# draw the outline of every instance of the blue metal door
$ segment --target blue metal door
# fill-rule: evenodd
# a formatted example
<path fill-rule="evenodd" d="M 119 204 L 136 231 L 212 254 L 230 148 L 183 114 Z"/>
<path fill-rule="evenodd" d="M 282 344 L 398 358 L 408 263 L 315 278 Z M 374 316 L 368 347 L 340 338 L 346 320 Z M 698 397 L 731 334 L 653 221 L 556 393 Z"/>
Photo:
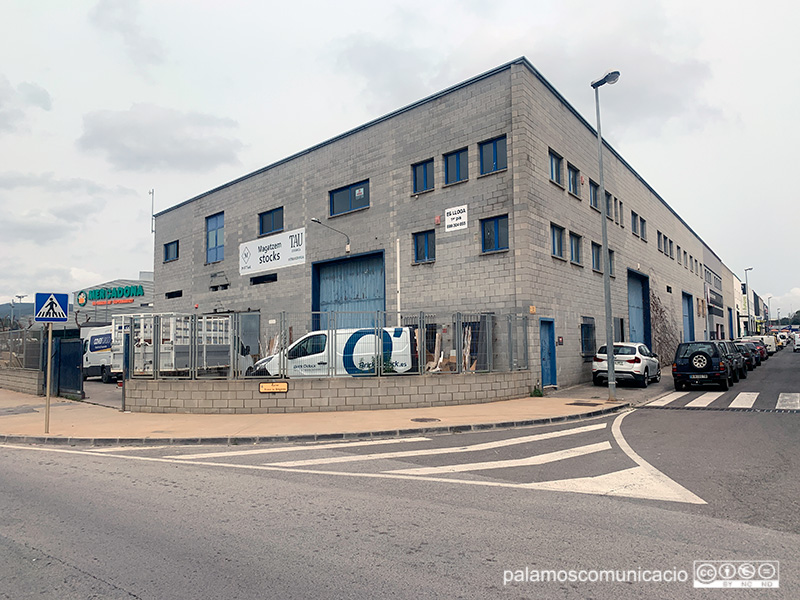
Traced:
<path fill-rule="evenodd" d="M 315 265 L 316 274 L 314 310 L 324 313 L 333 312 L 352 313 L 337 315 L 336 327 L 340 329 L 372 326 L 376 326 L 374 315 L 365 319 L 366 315 L 354 313 L 370 313 L 375 314 L 379 311 L 385 311 L 385 280 L 384 255 L 380 253 L 334 261 Z M 320 328 L 326 328 L 329 324 L 320 322 Z"/>
<path fill-rule="evenodd" d="M 645 343 L 645 324 L 643 286 L 640 278 L 629 274 L 628 281 L 628 305 L 629 313 L 630 341 L 636 343 Z"/>
<path fill-rule="evenodd" d="M 557 378 L 554 321 L 542 319 L 540 322 L 540 351 L 542 367 L 542 386 L 553 386 L 557 385 Z"/>
<path fill-rule="evenodd" d="M 692 295 L 683 292 L 682 297 L 683 327 L 683 342 L 695 341 L 694 328 L 694 317 Z"/>

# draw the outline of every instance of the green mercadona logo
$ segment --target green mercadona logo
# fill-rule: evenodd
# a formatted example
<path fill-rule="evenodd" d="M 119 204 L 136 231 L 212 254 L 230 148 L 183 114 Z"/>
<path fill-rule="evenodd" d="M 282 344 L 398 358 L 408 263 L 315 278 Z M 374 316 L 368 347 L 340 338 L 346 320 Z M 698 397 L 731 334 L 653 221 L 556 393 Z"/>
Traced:
<path fill-rule="evenodd" d="M 105 288 L 101 288 L 90 290 L 84 290 L 78 293 L 77 298 L 77 302 L 79 306 L 85 306 L 88 302 L 93 301 L 126 298 L 131 298 L 144 295 L 143 285 L 134 285 L 132 286 L 125 286 Z"/>

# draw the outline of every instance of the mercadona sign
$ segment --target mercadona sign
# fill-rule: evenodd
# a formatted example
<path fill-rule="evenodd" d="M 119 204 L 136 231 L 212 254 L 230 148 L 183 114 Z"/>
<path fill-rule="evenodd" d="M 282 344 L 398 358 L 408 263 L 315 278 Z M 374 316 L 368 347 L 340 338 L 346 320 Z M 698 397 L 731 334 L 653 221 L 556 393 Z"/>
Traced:
<path fill-rule="evenodd" d="M 135 297 L 144 296 L 143 285 L 133 285 L 131 286 L 124 286 L 84 290 L 78 293 L 76 300 L 79 306 L 86 306 L 90 301 L 93 306 L 100 306 L 110 304 L 122 304 L 133 303 Z"/>

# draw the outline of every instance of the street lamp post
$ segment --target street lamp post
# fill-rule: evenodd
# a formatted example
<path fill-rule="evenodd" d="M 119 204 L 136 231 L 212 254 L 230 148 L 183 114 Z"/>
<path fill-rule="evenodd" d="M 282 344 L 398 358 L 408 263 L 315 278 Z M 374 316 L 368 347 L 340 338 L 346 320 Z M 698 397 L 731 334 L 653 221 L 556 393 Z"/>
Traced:
<path fill-rule="evenodd" d="M 746 293 L 747 315 L 747 335 L 752 335 L 751 312 L 751 308 L 750 291 L 748 279 L 748 272 L 754 268 L 750 267 L 744 269 L 746 279 L 746 283 L 745 287 Z"/>
<path fill-rule="evenodd" d="M 768 333 L 772 326 L 771 298 L 774 297 L 771 295 L 767 297 L 768 305 L 767 317 L 768 317 L 767 321 L 767 325 Z"/>
<path fill-rule="evenodd" d="M 598 199 L 602 206 L 601 214 L 602 224 L 602 247 L 605 312 L 606 350 L 608 374 L 608 402 L 616 402 L 616 387 L 614 361 L 614 344 L 610 281 L 610 271 L 611 267 L 609 257 L 607 222 L 608 208 L 605 196 L 603 161 L 603 146 L 601 128 L 599 93 L 599 87 L 606 84 L 613 84 L 617 82 L 620 75 L 619 71 L 609 71 L 601 78 L 590 83 L 595 93 L 599 171 L 599 182 Z"/>

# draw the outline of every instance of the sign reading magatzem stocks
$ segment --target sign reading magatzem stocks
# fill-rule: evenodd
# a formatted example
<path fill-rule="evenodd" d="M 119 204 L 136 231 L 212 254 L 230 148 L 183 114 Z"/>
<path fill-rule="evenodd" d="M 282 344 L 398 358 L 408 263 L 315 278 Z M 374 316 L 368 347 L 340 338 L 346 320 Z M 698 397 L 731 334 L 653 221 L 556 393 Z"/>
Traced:
<path fill-rule="evenodd" d="M 305 227 L 295 230 L 258 239 L 240 244 L 239 249 L 240 262 L 239 267 L 240 275 L 253 274 L 305 263 Z"/>

